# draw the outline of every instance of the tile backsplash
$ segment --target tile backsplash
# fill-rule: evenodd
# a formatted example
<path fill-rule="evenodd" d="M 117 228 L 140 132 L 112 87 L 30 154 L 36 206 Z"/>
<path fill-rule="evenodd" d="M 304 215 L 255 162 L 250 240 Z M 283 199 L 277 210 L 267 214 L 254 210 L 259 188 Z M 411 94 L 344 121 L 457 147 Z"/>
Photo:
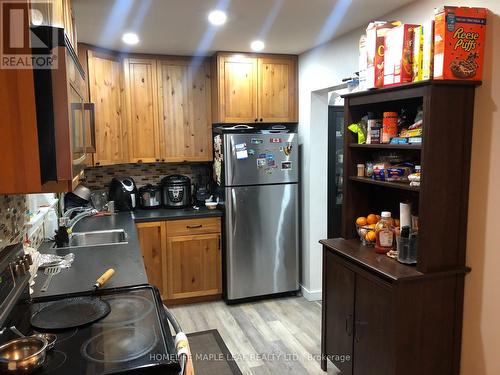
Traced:
<path fill-rule="evenodd" d="M 0 195 L 0 250 L 9 245 L 19 242 L 23 239 L 24 229 L 24 225 L 26 220 L 27 202 L 26 195 Z"/>
<path fill-rule="evenodd" d="M 139 163 L 135 164 L 124 164 L 89 168 L 85 170 L 86 184 L 91 190 L 103 189 L 107 189 L 113 177 L 132 177 L 138 187 L 148 184 L 159 184 L 162 178 L 168 175 L 175 174 L 181 174 L 190 177 L 193 183 L 201 179 L 202 184 L 206 184 L 209 180 L 211 175 L 212 167 L 212 163 L 148 163 L 146 164 Z"/>

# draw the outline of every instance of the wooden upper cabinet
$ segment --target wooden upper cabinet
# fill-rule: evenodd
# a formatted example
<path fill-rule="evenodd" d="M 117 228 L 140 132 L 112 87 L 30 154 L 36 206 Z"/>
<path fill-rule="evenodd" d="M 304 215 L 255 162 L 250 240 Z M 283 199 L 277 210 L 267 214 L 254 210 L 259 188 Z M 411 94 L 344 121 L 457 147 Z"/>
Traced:
<path fill-rule="evenodd" d="M 296 76 L 296 60 L 291 58 L 269 58 L 265 57 L 258 59 L 258 106 L 259 120 L 265 123 L 284 122 L 297 122 L 297 109 Z"/>
<path fill-rule="evenodd" d="M 214 83 L 217 89 L 217 108 L 213 108 L 214 117 L 212 122 L 221 123 L 247 123 L 256 122 L 258 118 L 257 107 L 257 60 L 253 58 L 238 56 L 235 57 L 227 56 L 217 58 L 218 82 Z"/>
<path fill-rule="evenodd" d="M 88 57 L 89 83 L 90 95 L 90 101 L 94 103 L 95 109 L 95 146 L 94 163 L 97 165 L 106 165 L 122 163 L 128 161 L 127 154 L 126 135 L 127 131 L 126 126 L 124 106 L 125 101 L 123 84 L 122 63 L 118 57 L 110 54 L 88 50 Z"/>
<path fill-rule="evenodd" d="M 128 150 L 130 162 L 154 162 L 160 160 L 160 139 L 161 135 L 158 123 L 158 103 L 156 69 L 156 60 L 148 59 L 142 59 L 128 58 L 124 60 L 124 70 L 126 101 L 128 117 Z"/>
<path fill-rule="evenodd" d="M 174 162 L 191 161 L 208 161 L 212 159 L 211 125 L 211 104 L 210 67 L 207 62 L 197 63 L 192 63 L 188 60 L 159 60 L 158 65 L 159 117 L 160 128 L 163 135 L 160 144 L 162 161 Z"/>
<path fill-rule="evenodd" d="M 212 123 L 276 123 L 297 122 L 297 56 L 265 56 L 230 54 L 217 54 L 213 62 L 212 72 L 215 77 L 212 96 Z"/>

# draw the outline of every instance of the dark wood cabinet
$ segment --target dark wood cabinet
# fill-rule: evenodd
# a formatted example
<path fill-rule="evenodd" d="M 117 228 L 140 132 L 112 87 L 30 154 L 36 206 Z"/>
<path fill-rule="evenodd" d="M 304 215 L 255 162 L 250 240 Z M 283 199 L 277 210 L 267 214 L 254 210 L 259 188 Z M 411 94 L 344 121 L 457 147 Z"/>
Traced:
<path fill-rule="evenodd" d="M 329 358 L 345 375 L 459 375 L 464 279 L 469 269 L 465 263 L 469 174 L 475 88 L 480 82 L 446 81 L 429 81 L 369 91 L 346 94 L 344 110 L 344 158 L 342 226 L 341 238 L 323 240 L 323 296 L 322 367 L 325 371 Z M 399 211 L 399 202 L 411 202 L 419 216 L 417 266 L 404 265 L 385 255 L 376 254 L 372 247 L 361 245 L 355 226 L 356 218 L 371 212 L 391 211 L 397 218 Z M 402 145 L 384 144 L 358 144 L 355 135 L 347 130 L 347 125 L 358 121 L 369 112 L 402 111 L 415 112 L 422 109 L 423 127 L 423 144 Z M 375 152 L 397 152 L 422 165 L 422 175 L 419 188 L 400 183 L 381 181 L 356 176 L 356 164 L 371 161 Z"/>

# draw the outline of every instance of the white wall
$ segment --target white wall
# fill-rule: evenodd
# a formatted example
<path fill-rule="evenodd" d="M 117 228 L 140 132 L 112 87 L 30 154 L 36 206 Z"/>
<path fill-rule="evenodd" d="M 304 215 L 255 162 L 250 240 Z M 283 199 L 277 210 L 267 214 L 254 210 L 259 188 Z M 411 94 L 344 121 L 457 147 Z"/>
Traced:
<path fill-rule="evenodd" d="M 500 375 L 500 357 L 497 352 L 500 345 L 500 300 L 498 296 L 500 253 L 498 249 L 498 214 L 500 210 L 500 193 L 498 195 L 500 155 L 500 45 L 500 0 L 455 0 L 450 2 L 442 0 L 419 0 L 379 19 L 399 19 L 408 23 L 420 23 L 432 17 L 434 8 L 443 5 L 481 6 L 489 8 L 483 85 L 476 90 L 471 169 L 467 250 L 467 264 L 472 267 L 472 272 L 466 277 L 461 371 L 462 375 Z M 321 248 L 317 241 L 327 236 L 327 198 L 326 185 L 327 163 L 326 125 L 323 114 L 313 113 L 316 108 L 321 108 L 321 101 L 311 92 L 339 84 L 341 79 L 350 75 L 357 70 L 358 41 L 363 29 L 359 29 L 312 51 L 302 54 L 299 59 L 299 85 L 300 131 L 303 153 L 303 269 L 302 282 L 305 297 L 316 298 L 321 294 Z"/>

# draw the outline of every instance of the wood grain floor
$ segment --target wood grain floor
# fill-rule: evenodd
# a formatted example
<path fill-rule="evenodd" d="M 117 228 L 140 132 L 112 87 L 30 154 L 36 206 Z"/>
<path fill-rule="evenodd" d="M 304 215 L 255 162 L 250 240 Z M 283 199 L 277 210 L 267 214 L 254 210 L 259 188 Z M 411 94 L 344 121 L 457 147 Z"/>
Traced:
<path fill-rule="evenodd" d="M 211 329 L 218 329 L 228 348 L 235 358 L 241 371 L 245 374 L 253 375 L 300 374 L 339 374 L 330 364 L 328 373 L 322 371 L 319 364 L 320 350 L 321 306 L 320 302 L 310 302 L 302 297 L 292 297 L 288 298 L 273 299 L 230 306 L 221 301 L 171 307 L 173 313 L 186 333 L 201 331 Z"/>

